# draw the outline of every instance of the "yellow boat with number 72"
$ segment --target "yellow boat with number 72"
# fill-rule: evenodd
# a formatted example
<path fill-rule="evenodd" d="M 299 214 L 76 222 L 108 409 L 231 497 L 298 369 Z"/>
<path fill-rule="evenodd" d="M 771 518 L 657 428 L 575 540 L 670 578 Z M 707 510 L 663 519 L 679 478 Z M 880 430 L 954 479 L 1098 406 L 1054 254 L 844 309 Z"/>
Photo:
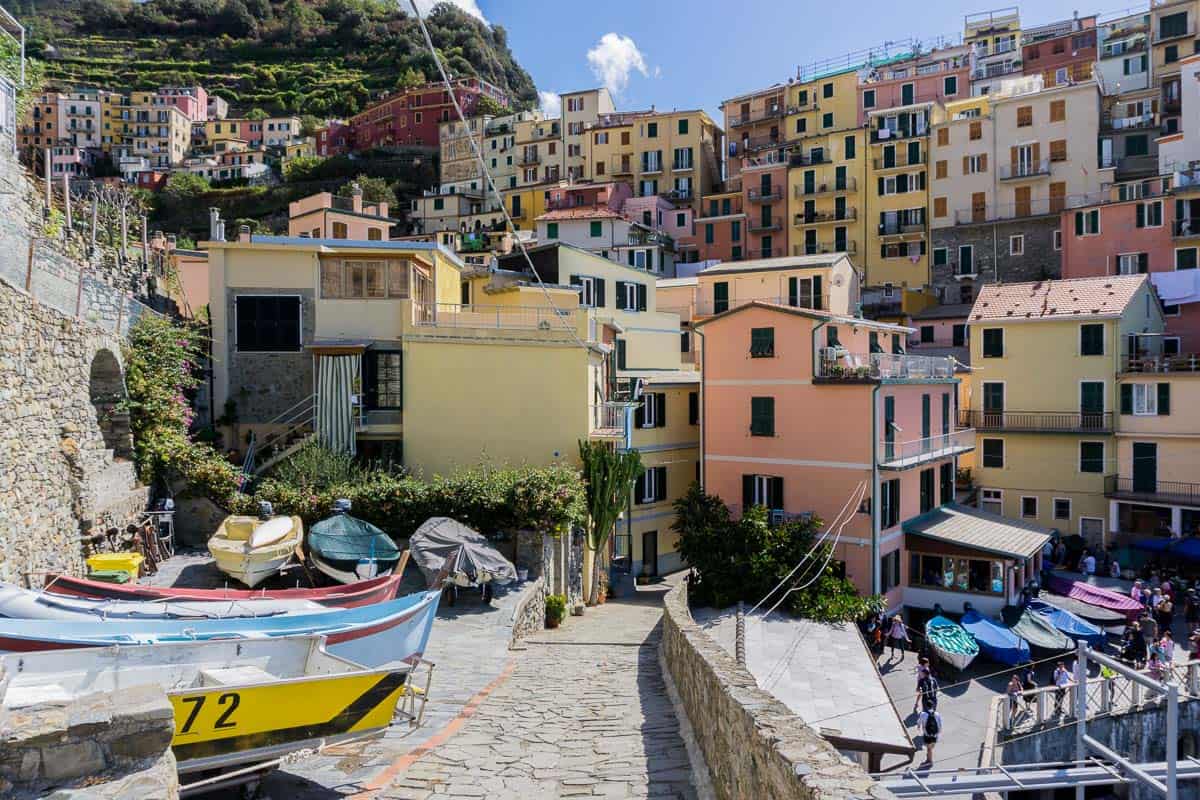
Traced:
<path fill-rule="evenodd" d="M 93 692 L 116 692 L 139 685 L 161 685 L 174 709 L 175 729 L 172 745 L 181 775 L 195 775 L 269 761 L 302 749 L 380 733 L 390 725 L 401 697 L 413 695 L 411 663 L 399 663 L 369 669 L 327 652 L 322 635 L 253 639 L 51 650 L 0 656 L 0 704 L 9 709 L 46 703 L 64 705 Z"/>

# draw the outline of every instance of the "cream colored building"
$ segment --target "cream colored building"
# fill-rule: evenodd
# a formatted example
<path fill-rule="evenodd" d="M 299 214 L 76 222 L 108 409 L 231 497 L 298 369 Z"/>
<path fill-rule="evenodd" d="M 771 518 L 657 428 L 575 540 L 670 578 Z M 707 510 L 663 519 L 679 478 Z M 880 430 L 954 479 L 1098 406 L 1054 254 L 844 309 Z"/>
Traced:
<path fill-rule="evenodd" d="M 560 94 L 562 121 L 562 141 L 563 153 L 562 157 L 563 177 L 572 180 L 581 179 L 588 174 L 587 160 L 585 150 L 588 126 L 595 124 L 602 116 L 614 114 L 616 110 L 611 94 L 605 87 Z"/>
<path fill-rule="evenodd" d="M 557 181 L 564 175 L 563 162 L 562 119 L 537 119 L 519 119 L 515 124 L 514 158 L 516 169 L 516 187 L 521 188 Z"/>

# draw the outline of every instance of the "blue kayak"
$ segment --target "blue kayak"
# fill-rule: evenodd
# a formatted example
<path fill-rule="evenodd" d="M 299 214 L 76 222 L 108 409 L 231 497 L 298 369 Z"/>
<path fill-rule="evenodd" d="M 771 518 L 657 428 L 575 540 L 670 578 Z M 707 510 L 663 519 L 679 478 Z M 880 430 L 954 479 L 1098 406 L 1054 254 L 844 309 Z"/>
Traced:
<path fill-rule="evenodd" d="M 974 609 L 969 609 L 963 616 L 961 620 L 962 627 L 975 638 L 982 652 L 991 659 L 1000 663 L 1014 666 L 1028 662 L 1031 658 L 1029 644 L 1006 626 L 984 617 Z"/>
<path fill-rule="evenodd" d="M 1085 641 L 1093 647 L 1102 647 L 1108 638 L 1104 630 L 1084 620 L 1072 613 L 1056 606 L 1039 600 L 1031 600 L 1028 604 L 1028 610 L 1040 616 L 1058 630 L 1072 639 Z"/>

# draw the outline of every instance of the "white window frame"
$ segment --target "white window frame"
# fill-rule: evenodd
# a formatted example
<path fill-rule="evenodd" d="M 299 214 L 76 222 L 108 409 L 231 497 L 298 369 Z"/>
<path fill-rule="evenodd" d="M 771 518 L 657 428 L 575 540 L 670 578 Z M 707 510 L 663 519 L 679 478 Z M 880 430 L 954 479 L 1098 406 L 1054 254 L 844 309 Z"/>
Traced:
<path fill-rule="evenodd" d="M 1200 269 L 1200 251 L 1194 246 L 1189 247 L 1178 247 L 1174 248 L 1173 271 L 1179 271 L 1178 264 L 1178 252 L 1189 250 L 1197 251 L 1198 269 Z"/>
<path fill-rule="evenodd" d="M 1157 383 L 1136 382 L 1130 384 L 1132 388 L 1132 411 L 1134 416 L 1157 416 Z"/>
<path fill-rule="evenodd" d="M 1052 518 L 1055 520 L 1070 520 L 1073 512 L 1073 504 L 1071 498 L 1055 497 L 1052 500 Z M 1067 514 L 1064 518 L 1057 515 L 1057 507 L 1060 502 L 1067 503 Z"/>
<path fill-rule="evenodd" d="M 635 312 L 638 311 L 637 283 L 624 283 L 624 289 L 626 296 L 625 308 L 622 310 Z"/>
<path fill-rule="evenodd" d="M 1065 67 L 1056 68 L 1055 75 L 1055 85 L 1062 85 L 1068 82 L 1069 78 L 1069 69 Z"/>
<path fill-rule="evenodd" d="M 658 502 L 656 499 L 658 486 L 658 471 L 653 467 L 647 467 L 644 473 L 642 504 Z"/>
<path fill-rule="evenodd" d="M 1163 225 L 1163 203 L 1161 199 L 1143 203 L 1145 210 L 1143 213 L 1144 228 L 1161 228 Z M 1149 209 L 1156 206 L 1158 210 L 1158 220 L 1157 224 L 1151 224 Z"/>
<path fill-rule="evenodd" d="M 1024 256 L 1024 242 L 1025 238 L 1024 234 L 1015 234 L 1009 236 L 1009 256 Z"/>
<path fill-rule="evenodd" d="M 1020 503 L 1019 514 L 1022 519 L 1037 519 L 1040 513 L 1039 504 L 1039 498 L 1035 496 L 1022 495 L 1020 499 Z M 1025 502 L 1032 499 L 1034 508 L 1034 512 L 1031 516 L 1025 513 Z"/>
<path fill-rule="evenodd" d="M 993 502 L 999 506 L 999 511 L 989 513 L 1003 514 L 1004 491 L 1001 489 L 993 489 L 981 488 L 977 507 L 981 510 L 987 511 L 986 505 Z"/>
<path fill-rule="evenodd" d="M 646 399 L 653 398 L 656 393 L 645 393 L 642 408 L 642 423 L 641 428 L 645 429 L 657 427 L 657 401 L 646 402 Z M 651 470 L 647 469 L 646 474 L 648 475 Z"/>
<path fill-rule="evenodd" d="M 1166 349 L 1165 344 L 1169 341 L 1173 342 L 1175 346 L 1175 354 L 1180 353 L 1181 343 L 1181 337 L 1177 336 L 1168 336 L 1162 338 L 1164 345 L 1163 351 L 1166 355 Z M 1178 316 L 1178 313 L 1170 316 Z"/>
<path fill-rule="evenodd" d="M 978 174 L 983 172 L 982 168 L 982 155 L 967 155 L 967 174 Z"/>
<path fill-rule="evenodd" d="M 580 305 L 588 307 L 596 308 L 596 297 L 595 286 L 597 282 L 602 282 L 603 278 L 597 278 L 590 276 L 576 276 L 580 278 L 581 294 Z"/>
<path fill-rule="evenodd" d="M 1097 214 L 1096 219 L 1096 230 L 1089 230 L 1089 222 L 1093 208 L 1088 210 L 1076 211 L 1075 214 L 1082 214 L 1084 222 L 1083 227 L 1083 232 L 1079 237 L 1099 236 L 1102 231 L 1101 215 Z"/>
<path fill-rule="evenodd" d="M 1062 233 L 1061 229 L 1056 229 L 1052 231 L 1052 249 L 1055 251 L 1062 251 Z"/>
<path fill-rule="evenodd" d="M 884 190 L 881 196 L 893 195 L 897 194 L 897 187 L 896 176 L 888 176 L 883 178 L 883 186 Z"/>
<path fill-rule="evenodd" d="M 770 482 L 773 476 L 754 474 L 754 505 L 761 505 L 765 507 L 769 506 L 769 496 Z"/>
<path fill-rule="evenodd" d="M 1137 252 L 1131 253 L 1118 253 L 1118 274 L 1123 275 L 1133 275 L 1140 274 L 1137 270 L 1141 253 Z M 1129 258 L 1132 258 L 1132 269 L 1127 269 Z"/>

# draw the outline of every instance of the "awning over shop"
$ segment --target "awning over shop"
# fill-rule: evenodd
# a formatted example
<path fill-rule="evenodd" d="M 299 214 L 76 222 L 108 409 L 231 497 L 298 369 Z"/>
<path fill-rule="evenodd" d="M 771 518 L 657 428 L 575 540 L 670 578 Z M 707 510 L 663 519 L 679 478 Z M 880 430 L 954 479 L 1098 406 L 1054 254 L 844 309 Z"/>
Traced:
<path fill-rule="evenodd" d="M 1050 538 L 1050 529 L 957 504 L 950 504 L 915 518 L 903 525 L 905 534 L 913 534 L 971 549 L 1016 559 L 1023 559 L 1035 555 Z"/>

